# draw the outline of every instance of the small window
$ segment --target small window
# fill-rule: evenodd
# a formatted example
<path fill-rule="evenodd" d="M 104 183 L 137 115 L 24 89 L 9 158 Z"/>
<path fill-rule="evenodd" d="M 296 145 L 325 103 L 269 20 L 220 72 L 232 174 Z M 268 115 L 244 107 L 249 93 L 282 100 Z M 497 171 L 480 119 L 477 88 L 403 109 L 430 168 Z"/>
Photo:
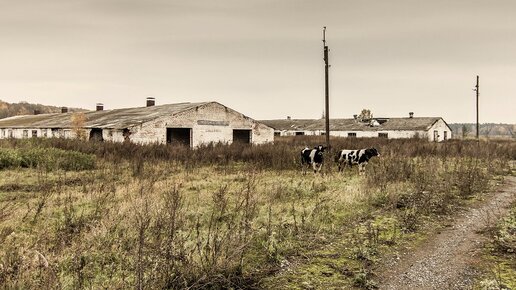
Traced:
<path fill-rule="evenodd" d="M 388 133 L 378 133 L 378 137 L 381 138 L 388 138 Z"/>
<path fill-rule="evenodd" d="M 32 133 L 32 138 L 37 138 L 38 137 L 37 130 L 32 130 L 31 135 Z"/>
<path fill-rule="evenodd" d="M 305 135 L 305 132 L 298 131 L 296 132 L 295 133 L 296 136 L 300 136 Z"/>
<path fill-rule="evenodd" d="M 449 132 L 445 131 L 444 130 L 443 139 L 446 140 L 447 140 L 447 133 Z"/>
<path fill-rule="evenodd" d="M 434 141 L 437 142 L 438 140 L 439 134 L 438 136 L 438 131 L 436 130 L 434 130 L 433 137 L 434 137 Z"/>
<path fill-rule="evenodd" d="M 357 136 L 355 132 L 350 132 L 349 134 L 348 132 L 348 137 L 356 137 Z"/>
<path fill-rule="evenodd" d="M 28 138 L 28 130 L 23 130 L 23 136 L 22 134 L 23 138 Z"/>
<path fill-rule="evenodd" d="M 13 130 L 8 130 L 9 139 L 10 138 L 14 138 L 14 135 Z"/>
<path fill-rule="evenodd" d="M 47 137 L 47 129 L 42 129 L 42 135 L 43 137 Z"/>
<path fill-rule="evenodd" d="M 58 130 L 60 129 L 55 128 L 51 129 L 52 135 L 52 137 L 58 138 L 56 137 L 61 137 L 60 132 L 62 131 Z"/>

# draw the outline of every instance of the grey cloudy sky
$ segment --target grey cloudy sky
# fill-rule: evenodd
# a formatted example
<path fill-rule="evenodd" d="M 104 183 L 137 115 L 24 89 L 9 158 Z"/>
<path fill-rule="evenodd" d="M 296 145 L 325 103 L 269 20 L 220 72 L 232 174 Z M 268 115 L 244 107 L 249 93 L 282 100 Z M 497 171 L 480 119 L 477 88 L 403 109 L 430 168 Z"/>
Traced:
<path fill-rule="evenodd" d="M 156 96 L 158 104 L 215 100 L 257 119 L 285 118 L 288 114 L 295 118 L 318 118 L 323 114 L 324 70 L 322 56 L 322 27 L 326 25 L 330 57 L 331 117 L 350 117 L 364 108 L 370 108 L 376 117 L 405 116 L 412 110 L 416 116 L 441 116 L 450 122 L 475 122 L 474 84 L 476 74 L 481 76 L 481 122 L 499 122 L 516 123 L 516 1 L 490 0 L 424 0 L 354 0 L 319 1 L 289 0 L 220 0 L 214 1 L 130 0 L 0 0 L 0 99 L 11 102 L 25 101 L 93 109 L 96 102 L 104 102 L 106 109 L 144 105 L 145 96 Z"/>

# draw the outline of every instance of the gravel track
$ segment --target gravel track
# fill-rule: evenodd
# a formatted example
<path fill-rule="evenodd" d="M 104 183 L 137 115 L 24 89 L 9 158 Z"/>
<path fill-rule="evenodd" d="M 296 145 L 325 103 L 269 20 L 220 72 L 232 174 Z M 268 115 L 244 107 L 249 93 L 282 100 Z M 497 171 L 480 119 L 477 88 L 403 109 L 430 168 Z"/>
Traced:
<path fill-rule="evenodd" d="M 479 261 L 482 245 L 485 239 L 479 232 L 487 227 L 495 224 L 497 220 L 508 212 L 507 206 L 516 199 L 516 177 L 511 176 L 505 178 L 504 185 L 494 192 L 487 194 L 484 201 L 472 208 L 460 213 L 451 226 L 432 236 L 420 246 L 413 250 L 403 254 L 399 259 L 393 259 L 382 266 L 383 271 L 379 275 L 379 289 L 471 289 L 477 274 L 474 265 Z"/>

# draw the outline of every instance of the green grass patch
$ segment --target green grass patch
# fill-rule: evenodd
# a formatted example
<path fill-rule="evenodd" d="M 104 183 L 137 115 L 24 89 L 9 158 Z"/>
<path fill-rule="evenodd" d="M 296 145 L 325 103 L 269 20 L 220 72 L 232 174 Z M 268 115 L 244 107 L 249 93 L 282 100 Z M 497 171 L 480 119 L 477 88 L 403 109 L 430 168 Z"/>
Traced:
<path fill-rule="evenodd" d="M 478 280 L 477 289 L 516 289 L 516 203 L 514 203 L 508 216 L 498 223 L 497 227 L 485 233 L 490 236 L 490 242 L 486 245 L 484 253 L 485 264 L 484 267 L 485 276 Z"/>
<path fill-rule="evenodd" d="M 94 155 L 82 153 L 77 151 L 63 150 L 55 148 L 19 148 L 15 149 L 5 148 L 0 148 L 0 170 L 10 168 L 43 168 L 47 170 L 59 170 L 75 171 L 93 169 L 95 165 L 95 159 Z"/>

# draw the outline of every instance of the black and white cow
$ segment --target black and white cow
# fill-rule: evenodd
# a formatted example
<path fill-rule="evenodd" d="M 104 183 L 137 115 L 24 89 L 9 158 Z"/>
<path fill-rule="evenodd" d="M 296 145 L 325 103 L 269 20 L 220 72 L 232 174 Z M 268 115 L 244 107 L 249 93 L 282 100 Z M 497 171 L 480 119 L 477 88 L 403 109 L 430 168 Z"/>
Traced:
<path fill-rule="evenodd" d="M 338 165 L 339 172 L 341 171 L 347 166 L 351 166 L 358 163 L 359 169 L 359 174 L 365 173 L 365 166 L 373 156 L 380 156 L 380 153 L 374 148 L 366 148 L 368 149 L 350 150 L 340 150 L 335 157 L 335 161 Z"/>
<path fill-rule="evenodd" d="M 307 148 L 309 147 L 304 148 L 301 152 L 301 163 L 304 169 L 305 164 L 308 168 L 311 164 L 312 166 L 315 174 L 321 170 L 322 165 L 324 161 L 324 152 L 326 148 L 322 145 L 319 145 L 313 149 Z"/>

